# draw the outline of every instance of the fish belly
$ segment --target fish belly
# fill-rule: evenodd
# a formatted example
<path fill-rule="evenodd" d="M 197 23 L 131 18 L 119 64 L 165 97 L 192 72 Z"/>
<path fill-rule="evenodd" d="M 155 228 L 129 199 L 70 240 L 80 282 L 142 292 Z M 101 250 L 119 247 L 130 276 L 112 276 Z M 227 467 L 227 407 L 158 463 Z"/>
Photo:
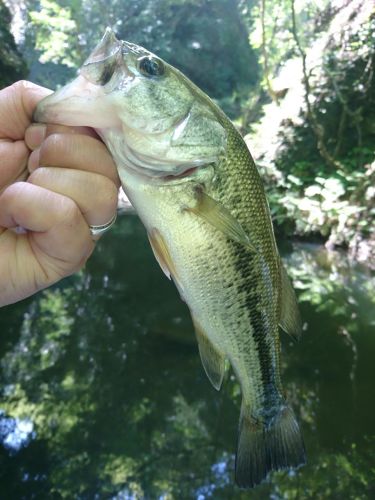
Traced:
<path fill-rule="evenodd" d="M 278 353 L 273 334 L 277 324 L 271 304 L 273 297 L 263 297 L 264 291 L 259 282 L 256 286 L 254 281 L 259 279 L 256 274 L 245 274 L 235 254 L 239 254 L 244 261 L 254 259 L 252 252 L 231 241 L 227 237 L 205 221 L 185 209 L 195 204 L 192 190 L 182 187 L 161 188 L 142 184 L 126 175 L 123 181 L 125 190 L 149 234 L 156 230 L 162 237 L 167 247 L 174 266 L 172 276 L 183 300 L 187 303 L 194 321 L 202 329 L 209 340 L 224 357 L 229 360 L 241 385 L 243 395 L 248 405 L 255 409 L 264 407 L 264 388 L 265 378 L 270 390 L 278 392 Z M 273 329 L 267 326 L 268 330 L 260 348 L 255 330 L 258 325 L 252 324 L 251 317 L 257 320 L 275 324 Z M 260 317 L 255 309 L 264 306 L 264 314 Z M 265 349 L 267 353 L 266 359 L 260 356 Z M 254 268 L 259 267 L 259 262 L 254 262 Z"/>

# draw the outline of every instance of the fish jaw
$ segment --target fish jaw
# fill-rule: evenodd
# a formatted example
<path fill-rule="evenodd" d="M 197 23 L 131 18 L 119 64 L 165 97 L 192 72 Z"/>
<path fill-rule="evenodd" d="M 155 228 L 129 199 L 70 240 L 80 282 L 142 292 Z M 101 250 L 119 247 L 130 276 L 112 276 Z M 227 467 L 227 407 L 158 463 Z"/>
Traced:
<path fill-rule="evenodd" d="M 90 82 L 81 75 L 71 82 L 39 102 L 33 116 L 34 122 L 51 123 L 69 126 L 87 126 L 98 130 L 108 128 L 116 128 L 121 126 L 121 122 L 116 111 L 113 101 L 110 96 L 106 95 L 101 87 Z"/>

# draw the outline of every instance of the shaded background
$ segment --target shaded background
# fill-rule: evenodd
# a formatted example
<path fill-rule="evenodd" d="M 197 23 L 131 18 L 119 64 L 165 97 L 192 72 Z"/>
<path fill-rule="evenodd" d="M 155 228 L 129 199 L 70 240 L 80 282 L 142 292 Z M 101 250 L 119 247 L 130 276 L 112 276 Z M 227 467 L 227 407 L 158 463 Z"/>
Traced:
<path fill-rule="evenodd" d="M 220 394 L 212 389 L 202 370 L 187 309 L 154 261 L 143 228 L 135 216 L 123 216 L 101 242 L 84 271 L 21 303 L 0 309 L 0 498 L 17 498 L 217 499 L 371 498 L 375 496 L 375 414 L 374 389 L 375 330 L 374 225 L 375 212 L 374 113 L 374 19 L 369 1 L 264 1 L 208 0 L 18 1 L 0 2 L 0 88 L 22 77 L 55 89 L 70 79 L 109 24 L 121 37 L 143 45 L 178 67 L 220 103 L 244 135 L 264 178 L 278 239 L 299 296 L 305 329 L 302 341 L 296 345 L 283 336 L 282 357 L 284 386 L 302 425 L 308 453 L 309 465 L 297 471 L 272 474 L 269 482 L 252 492 L 242 492 L 233 485 L 234 454 L 240 401 L 239 388 L 230 371 Z"/>

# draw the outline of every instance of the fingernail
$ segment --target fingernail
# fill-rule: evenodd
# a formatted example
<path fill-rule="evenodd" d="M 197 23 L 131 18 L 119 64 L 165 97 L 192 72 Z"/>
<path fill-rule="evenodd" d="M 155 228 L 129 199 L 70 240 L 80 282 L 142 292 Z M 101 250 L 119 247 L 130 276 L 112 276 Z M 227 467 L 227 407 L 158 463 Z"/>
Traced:
<path fill-rule="evenodd" d="M 29 149 L 33 150 L 39 147 L 43 141 L 46 135 L 46 131 L 47 127 L 45 124 L 33 124 L 26 130 L 25 137 L 25 141 Z"/>

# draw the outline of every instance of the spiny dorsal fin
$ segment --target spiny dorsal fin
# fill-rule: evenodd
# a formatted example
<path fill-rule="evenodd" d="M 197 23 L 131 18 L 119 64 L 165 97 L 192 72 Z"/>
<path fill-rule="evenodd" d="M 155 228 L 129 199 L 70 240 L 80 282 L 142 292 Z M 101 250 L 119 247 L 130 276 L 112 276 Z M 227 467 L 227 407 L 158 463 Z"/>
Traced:
<path fill-rule="evenodd" d="M 295 340 L 299 340 L 302 332 L 302 323 L 295 293 L 290 280 L 284 267 L 280 259 L 281 287 L 281 298 L 279 326 Z"/>
<path fill-rule="evenodd" d="M 225 356 L 212 344 L 198 322 L 192 317 L 195 329 L 201 360 L 206 373 L 210 381 L 216 390 L 220 390 L 225 372 Z"/>
<path fill-rule="evenodd" d="M 201 217 L 217 229 L 233 240 L 246 246 L 256 253 L 256 248 L 238 221 L 234 217 L 227 208 L 204 192 L 202 188 L 199 185 L 196 189 L 197 202 L 195 207 L 185 209 Z"/>

